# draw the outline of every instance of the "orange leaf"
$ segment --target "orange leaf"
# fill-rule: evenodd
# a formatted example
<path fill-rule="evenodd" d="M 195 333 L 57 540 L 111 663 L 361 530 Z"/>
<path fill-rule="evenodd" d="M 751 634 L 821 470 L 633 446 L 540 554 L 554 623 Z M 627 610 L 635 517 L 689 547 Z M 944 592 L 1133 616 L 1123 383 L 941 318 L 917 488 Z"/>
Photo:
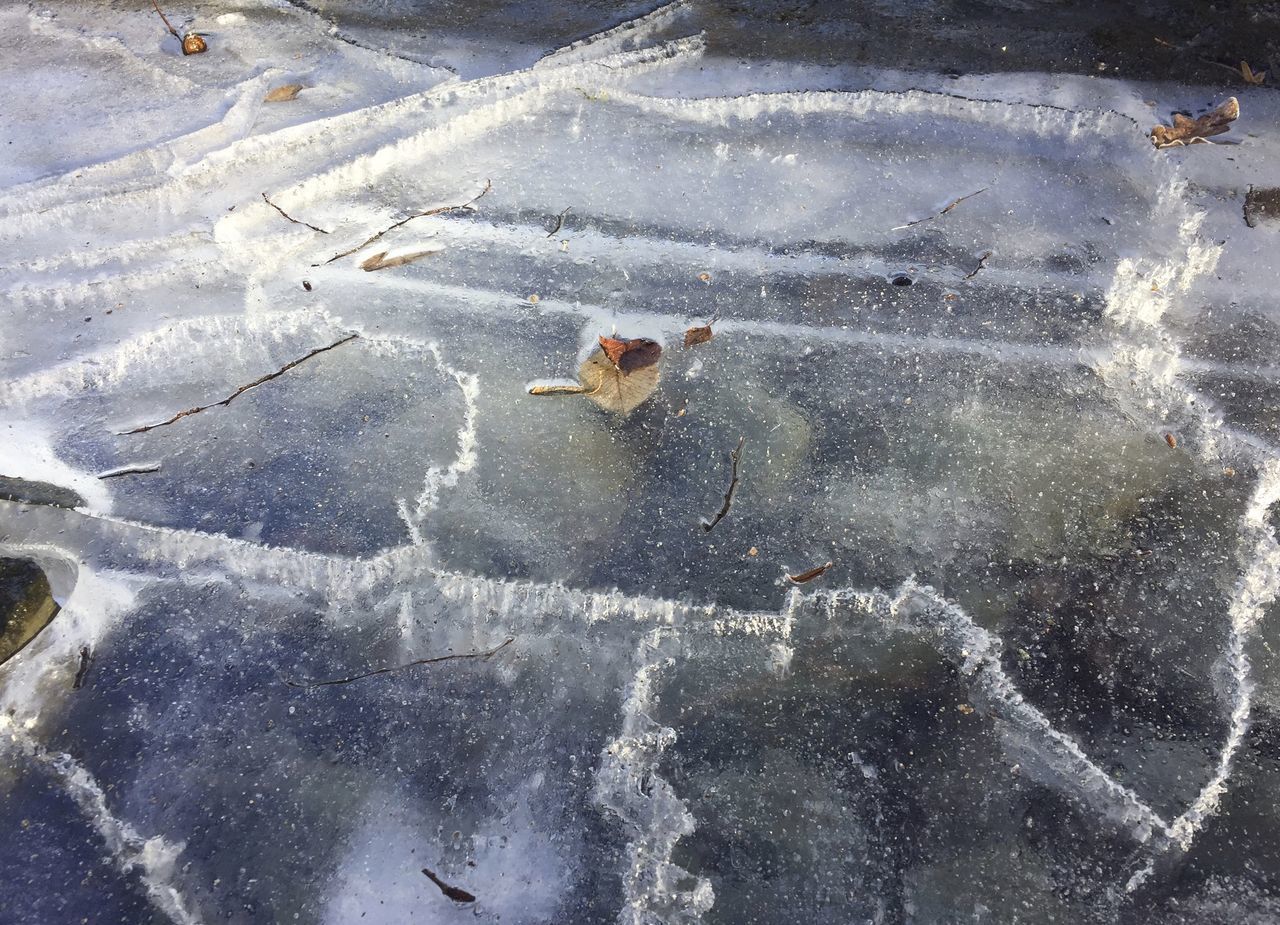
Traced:
<path fill-rule="evenodd" d="M 713 335 L 712 329 L 710 325 L 690 327 L 685 333 L 684 338 L 684 345 L 686 349 L 707 342 L 712 339 Z"/>

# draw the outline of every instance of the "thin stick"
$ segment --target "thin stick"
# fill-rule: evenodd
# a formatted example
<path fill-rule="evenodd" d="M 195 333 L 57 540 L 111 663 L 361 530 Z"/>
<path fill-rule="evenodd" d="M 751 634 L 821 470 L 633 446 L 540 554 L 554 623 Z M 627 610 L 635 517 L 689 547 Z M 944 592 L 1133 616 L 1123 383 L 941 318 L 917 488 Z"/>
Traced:
<path fill-rule="evenodd" d="M 330 234 L 331 232 L 322 228 L 313 225 L 307 222 L 295 219 L 284 211 L 281 207 L 275 204 L 264 191 L 261 195 L 265 202 L 278 212 L 279 214 L 291 223 L 302 225 L 322 234 Z"/>
<path fill-rule="evenodd" d="M 571 209 L 571 207 L 566 207 L 557 217 L 556 225 L 546 236 L 550 238 L 557 234 L 563 226 L 565 216 Z"/>
<path fill-rule="evenodd" d="M 213 403 L 184 410 L 163 421 L 138 427 L 127 431 L 118 432 L 118 435 L 129 435 L 141 433 L 172 424 L 187 416 L 193 415 L 217 406 L 227 406 L 235 399 L 246 392 L 278 377 L 316 355 L 326 352 L 357 338 L 358 334 L 352 333 L 329 345 L 311 351 L 305 355 L 286 364 L 278 370 L 240 387 L 226 398 Z"/>
<path fill-rule="evenodd" d="M 407 663 L 377 669 L 349 677 L 327 680 L 304 679 L 300 681 L 283 679 L 287 685 L 297 688 L 309 688 L 323 686 L 343 685 L 374 676 L 393 672 L 420 665 L 432 664 L 456 660 L 477 659 L 487 660 L 515 641 L 513 637 L 508 637 L 503 643 L 488 651 L 441 656 L 416 660 Z"/>
<path fill-rule="evenodd" d="M 147 463 L 124 466 L 101 473 L 96 477 L 100 480 L 115 478 L 127 475 L 153 473 L 161 470 L 161 463 Z"/>
<path fill-rule="evenodd" d="M 900 230 L 934 220 L 948 213 L 961 203 L 980 194 L 990 188 L 983 188 L 974 192 L 958 198 L 949 203 L 937 213 L 918 220 L 911 221 L 903 225 L 897 226 L 891 230 Z"/>
<path fill-rule="evenodd" d="M 725 493 L 722 507 L 709 522 L 706 518 L 701 521 L 704 531 L 709 532 L 729 513 L 739 482 L 739 465 L 741 453 L 745 442 L 745 437 L 740 437 L 737 447 L 731 452 L 731 481 Z"/>
<path fill-rule="evenodd" d="M 460 205 L 441 207 L 412 214 L 370 237 L 361 244 L 335 255 L 323 263 L 327 264 L 357 252 L 378 240 L 388 233 L 406 224 L 414 219 L 453 212 L 467 209 L 490 191 L 492 187 L 491 181 L 487 179 L 484 189 L 476 196 L 467 202 Z M 313 264 L 319 266 L 324 264 Z"/>
<path fill-rule="evenodd" d="M 976 276 L 978 272 L 984 268 L 987 260 L 992 255 L 993 251 L 987 251 L 981 255 L 975 268 L 969 273 L 962 278 L 966 280 L 971 279 Z"/>
<path fill-rule="evenodd" d="M 157 0 L 152 0 L 153 7 L 160 16 L 166 27 L 171 34 L 181 42 L 182 38 L 180 35 L 172 26 L 158 6 Z"/>

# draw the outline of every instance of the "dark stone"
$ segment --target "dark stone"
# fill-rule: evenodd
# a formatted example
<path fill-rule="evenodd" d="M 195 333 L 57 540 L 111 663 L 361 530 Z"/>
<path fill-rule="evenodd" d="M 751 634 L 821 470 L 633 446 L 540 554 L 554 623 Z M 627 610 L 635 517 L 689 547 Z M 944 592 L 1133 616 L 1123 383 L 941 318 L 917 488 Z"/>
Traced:
<path fill-rule="evenodd" d="M 0 500 L 11 501 L 30 504 L 45 505 L 67 508 L 75 508 L 83 506 L 87 503 L 78 493 L 71 489 L 45 482 L 27 480 L 0 475 Z"/>
<path fill-rule="evenodd" d="M 1246 224 L 1250 227 L 1257 227 L 1260 222 L 1275 222 L 1280 221 L 1280 187 L 1266 188 L 1250 187 L 1246 196 L 1244 208 L 1244 216 Z"/>
<path fill-rule="evenodd" d="M 41 569 L 30 559 L 0 558 L 0 664 L 4 663 L 29 643 L 56 615 L 60 608 L 53 598 L 49 581 Z"/>

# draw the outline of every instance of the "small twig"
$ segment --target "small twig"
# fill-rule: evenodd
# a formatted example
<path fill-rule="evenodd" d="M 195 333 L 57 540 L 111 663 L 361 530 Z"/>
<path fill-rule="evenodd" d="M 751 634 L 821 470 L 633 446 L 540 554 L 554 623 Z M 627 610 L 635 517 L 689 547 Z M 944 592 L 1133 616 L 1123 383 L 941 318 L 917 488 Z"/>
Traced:
<path fill-rule="evenodd" d="M 306 222 L 295 219 L 287 213 L 270 199 L 264 191 L 261 195 L 265 202 L 278 212 L 279 214 L 291 223 L 302 225 L 322 234 L 329 234 L 332 232 Z"/>
<path fill-rule="evenodd" d="M 971 193 L 960 197 L 952 201 L 937 213 L 918 220 L 911 221 L 903 225 L 897 226 L 891 230 L 900 230 L 934 220 L 948 213 L 961 203 L 980 194 L 990 188 L 983 188 Z"/>
<path fill-rule="evenodd" d="M 90 647 L 86 645 L 81 647 L 79 655 L 80 659 L 79 666 L 72 685 L 73 690 L 78 690 L 82 688 L 84 679 L 93 660 L 93 658 Z"/>
<path fill-rule="evenodd" d="M 476 901 L 476 897 L 467 891 L 449 884 L 440 879 L 431 869 L 423 868 L 422 873 L 436 885 L 446 897 L 458 903 L 472 903 Z"/>
<path fill-rule="evenodd" d="M 316 355 L 326 352 L 357 338 L 358 334 L 352 333 L 327 346 L 315 349 L 305 355 L 286 364 L 279 369 L 239 388 L 226 398 L 213 403 L 184 410 L 163 421 L 142 426 L 118 433 L 118 435 L 129 435 L 141 433 L 172 424 L 185 417 L 219 406 L 227 406 L 235 399 L 246 392 L 278 377 Z"/>
<path fill-rule="evenodd" d="M 153 473 L 161 470 L 161 463 L 147 463 L 125 466 L 110 470 L 97 475 L 98 479 L 102 480 L 120 477 L 125 475 Z"/>
<path fill-rule="evenodd" d="M 153 7 L 160 17 L 171 34 L 181 42 L 182 41 L 182 37 L 172 26 L 159 7 L 157 0 L 152 0 Z"/>
<path fill-rule="evenodd" d="M 418 218 L 449 213 L 468 209 L 491 190 L 492 185 L 490 180 L 486 180 L 484 189 L 477 195 L 467 202 L 459 205 L 441 207 L 412 214 L 375 234 L 360 244 L 336 255 L 323 262 L 327 264 L 357 252 L 378 240 L 388 233 Z M 324 264 L 313 264 L 319 266 Z"/>
<path fill-rule="evenodd" d="M 487 660 L 515 641 L 513 637 L 508 637 L 503 643 L 488 651 L 441 656 L 416 660 L 398 665 L 380 668 L 349 677 L 327 680 L 304 679 L 300 681 L 283 679 L 287 685 L 297 688 L 307 688 L 345 684 L 382 674 L 393 672 L 420 665 L 432 664 L 456 660 L 477 659 Z"/>
<path fill-rule="evenodd" d="M 984 269 L 987 259 L 992 255 L 993 251 L 986 251 L 981 255 L 975 268 L 969 273 L 962 278 L 966 280 L 974 278 L 980 270 Z"/>
<path fill-rule="evenodd" d="M 724 494 L 724 499 L 721 509 L 709 520 L 705 519 L 701 521 L 704 531 L 709 532 L 729 513 L 735 493 L 739 484 L 739 465 L 741 454 L 745 441 L 745 437 L 740 437 L 737 447 L 731 453 L 731 480 L 727 489 Z"/>
<path fill-rule="evenodd" d="M 550 238 L 557 234 L 563 226 L 565 216 L 571 209 L 571 207 L 567 207 L 558 214 L 555 227 L 546 236 Z"/>

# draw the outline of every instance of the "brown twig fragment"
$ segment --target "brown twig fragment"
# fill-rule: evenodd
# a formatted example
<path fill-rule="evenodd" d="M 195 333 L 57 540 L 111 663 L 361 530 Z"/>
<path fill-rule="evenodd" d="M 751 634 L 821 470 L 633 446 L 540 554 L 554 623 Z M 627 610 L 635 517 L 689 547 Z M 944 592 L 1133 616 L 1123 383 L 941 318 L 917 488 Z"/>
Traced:
<path fill-rule="evenodd" d="M 974 278 L 980 270 L 984 268 L 987 260 L 992 256 L 993 251 L 986 251 L 980 256 L 977 264 L 973 270 L 962 278 L 966 280 Z"/>
<path fill-rule="evenodd" d="M 96 476 L 100 480 L 110 479 L 128 475 L 153 473 L 158 471 L 162 468 L 160 463 L 145 463 L 143 464 L 129 465 L 106 471 Z"/>
<path fill-rule="evenodd" d="M 483 190 L 469 201 L 460 205 L 440 207 L 412 214 L 370 237 L 359 245 L 337 254 L 322 263 L 327 264 L 357 252 L 378 240 L 388 233 L 402 226 L 415 219 L 465 210 L 469 208 L 492 189 L 491 180 L 486 180 Z M 324 264 L 314 264 L 319 266 Z"/>
<path fill-rule="evenodd" d="M 93 658 L 90 647 L 86 645 L 81 647 L 79 655 L 80 659 L 78 669 L 74 678 L 72 690 L 80 690 L 83 686 L 84 679 L 93 660 Z"/>
<path fill-rule="evenodd" d="M 810 569 L 804 572 L 794 575 L 789 574 L 785 577 L 794 584 L 803 584 L 820 577 L 835 564 L 831 561 L 828 562 Z"/>
<path fill-rule="evenodd" d="M 175 30 L 159 7 L 157 0 L 152 0 L 153 7 L 164 23 L 168 31 L 176 38 L 182 41 L 182 36 Z"/>
<path fill-rule="evenodd" d="M 322 234 L 330 234 L 331 232 L 322 228 L 313 225 L 307 222 L 295 219 L 287 213 L 270 199 L 264 191 L 261 196 L 265 202 L 279 213 L 283 217 L 291 223 L 302 225 Z"/>
<path fill-rule="evenodd" d="M 436 885 L 446 897 L 458 903 L 472 903 L 476 901 L 476 897 L 467 891 L 449 884 L 440 879 L 431 869 L 423 868 L 422 873 Z"/>
<path fill-rule="evenodd" d="M 737 447 L 731 452 L 731 479 L 728 487 L 724 494 L 724 499 L 721 509 L 709 520 L 705 519 L 701 521 L 704 531 L 709 532 L 729 513 L 739 482 L 739 466 L 741 454 L 745 441 L 745 437 L 740 437 Z"/>
<path fill-rule="evenodd" d="M 283 679 L 288 686 L 299 688 L 309 688 L 323 686 L 343 685 L 374 676 L 393 672 L 416 666 L 457 660 L 476 659 L 486 660 L 495 655 L 514 641 L 514 637 L 508 637 L 504 642 L 492 649 L 485 651 L 433 657 L 415 660 L 399 665 L 384 667 L 353 676 L 328 680 L 320 680 L 304 679 L 300 681 Z"/>
<path fill-rule="evenodd" d="M 900 230 L 931 221 L 936 219 L 950 212 L 961 203 L 980 194 L 990 188 L 982 188 L 972 193 L 965 195 L 953 200 L 935 214 L 897 226 L 891 230 Z"/>
<path fill-rule="evenodd" d="M 235 399 L 246 392 L 278 377 L 316 355 L 326 352 L 357 338 L 358 334 L 352 333 L 329 345 L 311 351 L 303 356 L 288 363 L 279 369 L 239 388 L 226 398 L 219 401 L 181 411 L 167 419 L 153 424 L 143 425 L 136 428 L 118 433 L 118 435 L 129 435 L 141 433 L 172 424 L 187 416 L 193 415 L 217 406 L 227 406 Z"/>
<path fill-rule="evenodd" d="M 559 232 L 563 226 L 565 217 L 572 207 L 567 207 L 558 214 L 555 227 L 551 231 L 547 233 L 546 237 L 551 238 Z"/>

